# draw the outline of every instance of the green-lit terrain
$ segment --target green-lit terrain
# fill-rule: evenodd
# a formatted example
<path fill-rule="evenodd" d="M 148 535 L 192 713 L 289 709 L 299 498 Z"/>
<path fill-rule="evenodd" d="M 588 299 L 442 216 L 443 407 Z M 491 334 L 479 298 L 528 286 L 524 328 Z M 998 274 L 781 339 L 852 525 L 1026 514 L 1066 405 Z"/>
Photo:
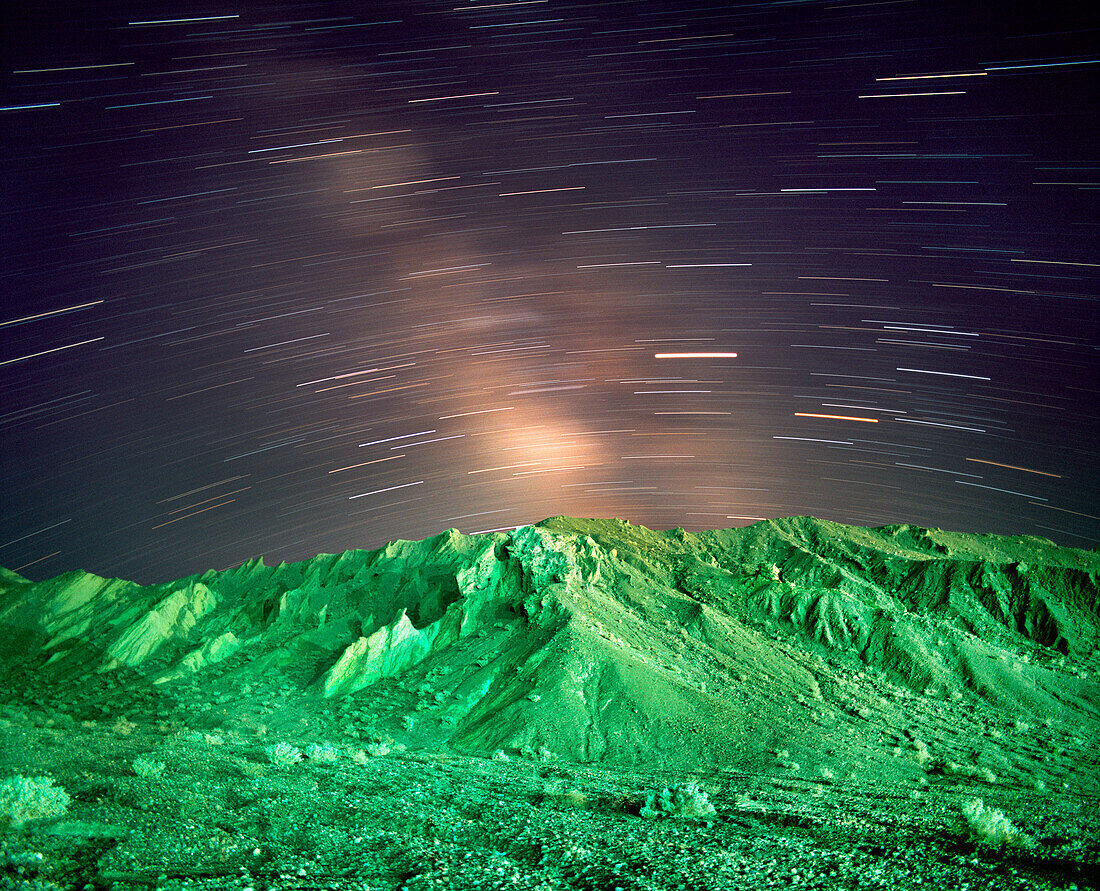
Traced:
<path fill-rule="evenodd" d="M 901 526 L 867 529 L 792 517 L 714 533 L 657 532 L 617 521 L 556 518 L 505 533 L 441 536 L 270 567 L 260 561 L 148 588 L 75 571 L 37 584 L 0 571 L 0 778 L 51 776 L 72 798 L 66 814 L 8 822 L 0 876 L 29 887 L 129 887 L 606 888 L 855 887 L 968 880 L 970 887 L 1085 887 L 1100 850 L 1100 555 L 1029 537 L 976 536 Z M 646 795 L 693 779 L 717 812 L 647 820 Z"/>

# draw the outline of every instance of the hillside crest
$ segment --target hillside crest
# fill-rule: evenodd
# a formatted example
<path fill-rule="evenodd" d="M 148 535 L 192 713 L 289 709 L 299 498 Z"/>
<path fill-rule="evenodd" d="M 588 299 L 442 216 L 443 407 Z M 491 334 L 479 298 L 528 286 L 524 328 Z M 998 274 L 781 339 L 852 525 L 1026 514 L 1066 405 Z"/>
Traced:
<path fill-rule="evenodd" d="M 34 690 L 58 692 L 76 678 L 90 679 L 64 708 L 76 713 L 102 707 L 97 690 L 150 719 L 194 714 L 265 728 L 293 715 L 338 712 L 371 733 L 412 746 L 447 746 L 473 753 L 508 751 L 550 758 L 630 764 L 745 764 L 781 749 L 852 747 L 847 722 L 896 722 L 900 713 L 920 733 L 918 714 L 948 713 L 964 704 L 1023 721 L 1095 725 L 1099 720 L 1096 654 L 1100 636 L 1100 555 L 1029 537 L 974 536 L 904 525 L 867 529 L 802 517 L 769 520 L 745 528 L 703 532 L 655 531 L 616 520 L 555 517 L 510 531 L 467 536 L 453 529 L 422 541 L 394 541 L 375 551 L 350 551 L 269 567 L 259 560 L 150 587 L 75 571 L 35 584 L 7 571 L 0 575 L 0 658 Z"/>

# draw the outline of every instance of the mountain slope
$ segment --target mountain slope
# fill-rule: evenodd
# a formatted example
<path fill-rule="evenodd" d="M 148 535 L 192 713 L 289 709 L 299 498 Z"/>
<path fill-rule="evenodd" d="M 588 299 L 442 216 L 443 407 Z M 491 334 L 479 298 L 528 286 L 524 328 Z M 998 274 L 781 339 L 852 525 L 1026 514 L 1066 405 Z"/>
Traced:
<path fill-rule="evenodd" d="M 933 771 L 989 761 L 1000 775 L 1097 785 L 1088 739 L 1099 732 L 1100 555 L 1028 537 L 974 536 L 899 525 L 866 530 L 808 518 L 787 518 L 713 532 L 654 531 L 617 521 L 557 517 L 509 532 L 470 536 L 451 530 L 420 542 L 396 541 L 377 551 L 351 551 L 268 568 L 258 559 L 235 568 L 148 587 L 77 572 L 34 584 L 11 573 L 0 574 L 0 665 L 13 682 L 8 693 L 80 717 L 157 721 L 254 733 L 331 736 L 625 765 L 805 769 L 813 764 L 826 773 L 870 762 L 905 771 Z M 980 742 L 996 731 L 997 746 Z"/>

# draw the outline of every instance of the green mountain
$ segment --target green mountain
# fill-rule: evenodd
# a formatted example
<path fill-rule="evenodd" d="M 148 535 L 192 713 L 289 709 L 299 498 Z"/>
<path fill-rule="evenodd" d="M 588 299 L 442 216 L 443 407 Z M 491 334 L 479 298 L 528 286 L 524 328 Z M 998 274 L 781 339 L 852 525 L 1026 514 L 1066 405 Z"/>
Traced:
<path fill-rule="evenodd" d="M 652 768 L 777 769 L 795 773 L 861 770 L 987 773 L 1025 783 L 1071 783 L 1100 792 L 1093 739 L 1100 738 L 1100 553 L 1057 546 L 1041 538 L 962 534 L 904 526 L 862 529 L 809 518 L 771 519 L 746 528 L 703 532 L 655 531 L 616 520 L 554 518 L 507 532 L 466 536 L 453 529 L 429 539 L 269 566 L 260 560 L 151 587 L 74 571 L 37 584 L 0 571 L 0 677 L 0 695 L 83 720 L 119 720 L 306 740 L 321 739 Z"/>

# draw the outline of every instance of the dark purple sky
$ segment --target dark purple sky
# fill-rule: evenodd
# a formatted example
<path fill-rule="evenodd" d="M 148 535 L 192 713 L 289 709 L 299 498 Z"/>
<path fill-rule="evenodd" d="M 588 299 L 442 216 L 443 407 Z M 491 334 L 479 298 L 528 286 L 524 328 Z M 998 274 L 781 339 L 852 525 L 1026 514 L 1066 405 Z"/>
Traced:
<path fill-rule="evenodd" d="M 0 563 L 37 579 L 75 568 L 154 582 L 263 555 L 270 562 L 460 530 L 504 529 L 553 515 L 615 516 L 656 528 L 716 528 L 797 513 L 863 525 L 903 522 L 961 530 L 1035 534 L 1081 548 L 1100 544 L 1097 492 L 1097 251 L 1096 34 L 1085 20 L 987 3 L 863 2 L 718 3 L 586 2 L 229 3 L 65 4 L 57 17 L 35 12 L 5 26 L 0 115 L 3 235 L 0 275 Z"/>

